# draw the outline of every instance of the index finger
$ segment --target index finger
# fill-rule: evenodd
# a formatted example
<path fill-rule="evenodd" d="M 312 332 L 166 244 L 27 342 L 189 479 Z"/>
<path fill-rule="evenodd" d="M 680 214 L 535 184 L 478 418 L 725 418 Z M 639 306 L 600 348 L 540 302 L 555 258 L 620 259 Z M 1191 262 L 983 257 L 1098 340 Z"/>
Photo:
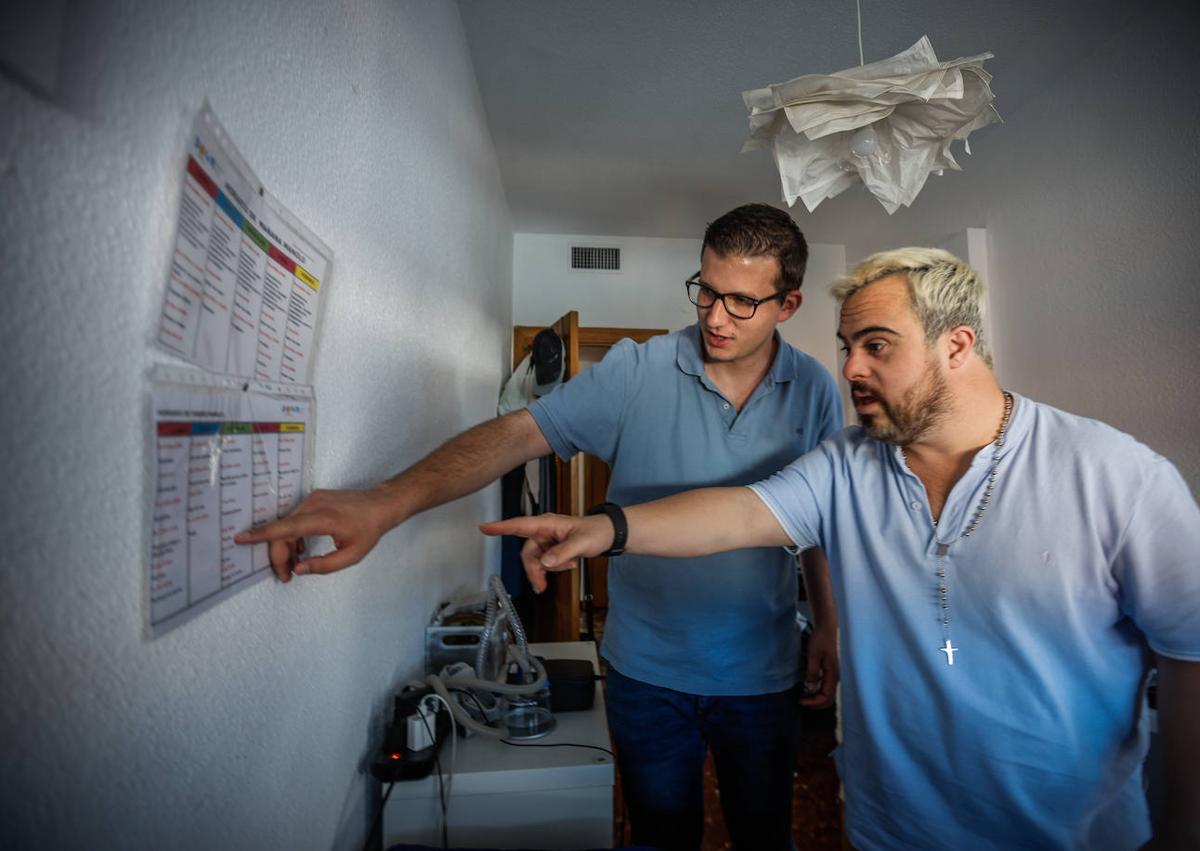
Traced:
<path fill-rule="evenodd" d="M 289 515 L 235 535 L 233 540 L 238 544 L 251 544 L 267 541 L 289 540 L 307 536 L 328 534 L 318 516 L 294 513 Z"/>
<path fill-rule="evenodd" d="M 512 535 L 524 537 L 532 537 L 547 528 L 547 523 L 538 516 L 526 516 L 504 520 L 487 522 L 479 524 L 480 531 L 489 536 Z"/>

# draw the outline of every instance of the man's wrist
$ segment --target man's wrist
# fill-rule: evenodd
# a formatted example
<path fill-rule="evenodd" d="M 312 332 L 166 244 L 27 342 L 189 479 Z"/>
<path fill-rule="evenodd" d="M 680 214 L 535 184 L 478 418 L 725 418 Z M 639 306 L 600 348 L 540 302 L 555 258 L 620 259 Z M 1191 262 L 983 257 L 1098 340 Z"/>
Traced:
<path fill-rule="evenodd" d="M 365 494 L 371 501 L 371 509 L 381 527 L 381 535 L 405 522 L 418 511 L 409 504 L 410 500 L 405 497 L 412 489 L 407 489 L 394 478 L 379 483 L 367 490 Z"/>
<path fill-rule="evenodd" d="M 603 514 L 607 516 L 613 528 L 613 538 L 610 548 L 604 552 L 599 554 L 600 557 L 614 557 L 623 555 L 628 536 L 628 525 L 623 511 L 616 503 L 605 502 L 596 505 L 586 511 L 586 516 Z"/>

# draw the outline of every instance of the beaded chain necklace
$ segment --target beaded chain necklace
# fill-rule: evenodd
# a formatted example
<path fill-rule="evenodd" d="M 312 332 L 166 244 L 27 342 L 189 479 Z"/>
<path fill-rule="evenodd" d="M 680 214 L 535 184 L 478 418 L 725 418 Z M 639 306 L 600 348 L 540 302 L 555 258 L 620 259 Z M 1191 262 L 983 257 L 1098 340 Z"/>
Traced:
<path fill-rule="evenodd" d="M 967 539 L 976 529 L 983 518 L 993 495 L 1001 453 L 1005 440 L 1014 404 L 1012 393 L 1003 390 L 1004 408 L 1002 419 L 994 443 L 994 450 L 984 492 L 970 520 L 958 538 Z M 945 558 L 955 540 L 949 541 L 936 541 L 938 559 L 936 572 L 938 593 L 942 614 L 942 630 L 944 645 L 937 649 L 946 654 L 948 664 L 952 666 L 954 662 L 954 654 L 961 649 L 952 644 L 950 633 L 949 599 L 946 575 Z M 936 535 L 938 528 L 938 521 L 932 520 Z"/>

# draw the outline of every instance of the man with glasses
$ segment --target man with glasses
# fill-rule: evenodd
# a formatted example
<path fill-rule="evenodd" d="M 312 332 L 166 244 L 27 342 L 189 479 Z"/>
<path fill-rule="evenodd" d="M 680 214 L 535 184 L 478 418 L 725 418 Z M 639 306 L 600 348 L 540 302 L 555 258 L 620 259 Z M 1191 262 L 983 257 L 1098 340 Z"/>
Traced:
<path fill-rule="evenodd" d="M 287 517 L 238 538 L 243 543 L 270 540 L 273 568 L 283 582 L 293 573 L 328 573 L 352 565 L 368 554 L 383 534 L 414 514 L 477 490 L 527 460 L 553 452 L 566 459 L 583 450 L 612 465 L 609 499 L 619 503 L 641 502 L 704 486 L 751 484 L 780 468 L 841 428 L 841 405 L 834 380 L 816 360 L 785 343 L 775 328 L 799 309 L 808 245 L 788 214 L 765 204 L 738 207 L 710 224 L 704 235 L 700 271 L 683 282 L 699 321 L 686 329 L 639 344 L 624 339 L 598 363 L 523 410 L 484 423 L 458 436 L 402 474 L 367 491 L 316 492 Z M 601 653 L 608 662 L 607 707 L 635 843 L 670 849 L 699 849 L 703 831 L 703 766 L 708 749 L 713 752 L 724 815 L 736 849 L 791 849 L 790 823 L 797 702 L 828 706 L 837 683 L 836 620 L 825 559 L 816 549 L 802 557 L 815 623 L 807 670 L 801 670 L 795 560 L 778 548 L 761 548 L 694 559 L 614 558 L 609 563 L 610 606 Z M 296 560 L 299 537 L 331 534 L 337 551 Z"/>

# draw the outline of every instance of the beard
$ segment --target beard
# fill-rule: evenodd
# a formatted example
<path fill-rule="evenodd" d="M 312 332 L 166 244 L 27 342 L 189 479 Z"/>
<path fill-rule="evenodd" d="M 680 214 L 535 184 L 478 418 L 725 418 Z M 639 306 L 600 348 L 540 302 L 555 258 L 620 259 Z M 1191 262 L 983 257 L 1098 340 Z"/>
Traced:
<path fill-rule="evenodd" d="M 950 398 L 948 385 L 934 362 L 930 361 L 920 381 L 906 392 L 899 401 L 892 403 L 875 394 L 866 384 L 859 382 L 851 383 L 852 390 L 872 394 L 881 408 L 881 414 L 859 414 L 858 419 L 867 435 L 878 440 L 901 446 L 910 445 L 926 433 L 948 413 Z"/>

